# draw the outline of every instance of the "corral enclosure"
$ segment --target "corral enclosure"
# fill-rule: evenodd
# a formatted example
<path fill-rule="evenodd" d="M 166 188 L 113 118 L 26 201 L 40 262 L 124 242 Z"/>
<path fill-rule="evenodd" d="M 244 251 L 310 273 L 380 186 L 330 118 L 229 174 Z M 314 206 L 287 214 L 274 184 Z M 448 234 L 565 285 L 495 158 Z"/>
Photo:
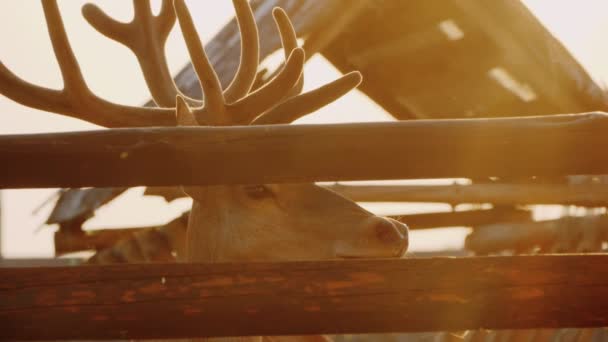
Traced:
<path fill-rule="evenodd" d="M 604 178 L 608 164 L 603 155 L 606 118 L 601 113 L 507 120 L 425 121 L 406 123 L 342 126 L 203 129 L 182 130 L 160 129 L 111 131 L 69 135 L 7 136 L 0 139 L 3 163 L 10 166 L 2 179 L 2 187 L 15 188 L 62 186 L 112 186 L 284 182 L 451 177 L 469 179 L 468 185 L 432 186 L 328 186 L 347 197 L 363 202 L 424 202 L 474 205 L 468 210 L 395 216 L 415 230 L 452 226 L 472 227 L 464 251 L 445 251 L 439 255 L 571 253 L 602 252 L 605 243 Z M 397 2 L 363 1 L 347 8 L 339 1 L 327 1 L 322 9 L 313 1 L 284 2 L 309 55 L 318 51 L 341 70 L 362 69 L 366 79 L 360 89 L 399 119 L 546 115 L 604 110 L 606 102 L 604 93 L 569 54 L 518 2 L 495 2 L 493 6 L 455 1 L 414 5 Z M 182 322 L 181 330 L 160 328 L 155 335 L 110 321 L 104 337 L 177 337 L 195 334 L 223 336 L 231 334 L 343 333 L 438 330 L 548 328 L 555 330 L 506 332 L 558 338 L 567 332 L 555 328 L 604 327 L 606 318 L 601 309 L 606 299 L 599 266 L 604 258 L 579 255 L 558 258 L 476 258 L 442 262 L 405 260 L 383 270 L 382 263 L 346 262 L 342 264 L 276 265 L 261 266 L 260 273 L 294 269 L 293 277 L 281 282 L 278 289 L 298 299 L 302 290 L 288 283 L 306 272 L 328 286 L 339 280 L 324 278 L 332 267 L 354 268 L 353 274 L 343 274 L 358 300 L 331 306 L 294 300 L 291 306 L 271 296 L 262 302 L 256 323 L 223 327 L 222 321 L 252 308 L 240 305 L 218 317 L 194 312 L 208 323 L 192 330 L 196 320 Z M 54 243 L 58 254 L 94 249 L 100 252 L 114 248 L 114 243 L 150 231 L 162 230 L 172 224 L 185 225 L 182 217 L 164 226 L 105 230 L 83 233 L 81 227 L 99 207 L 123 192 L 125 188 L 68 190 L 62 194 L 48 223 L 59 223 Z M 206 48 L 225 86 L 237 64 L 239 52 L 238 31 L 232 21 Z M 8 303 L 3 312 L 4 319 L 15 326 L 34 313 L 11 314 L 47 292 L 24 292 L 33 270 L 6 270 L 2 288 L 24 300 Z M 60 320 L 75 318 L 51 313 L 62 300 L 77 306 L 87 304 L 60 295 L 45 308 L 36 308 L 36 317 L 54 316 L 56 324 L 48 335 L 25 335 L 20 329 L 10 330 L 9 337 L 50 338 L 102 338 L 98 329 L 84 321 L 74 335 L 66 334 Z M 265 39 L 265 33 L 274 29 L 269 9 L 278 2 L 252 1 L 262 40 L 262 57 L 281 47 L 278 38 Z M 86 276 L 100 282 L 107 271 L 122 282 L 121 289 L 99 288 L 102 302 L 133 285 L 120 276 L 127 268 L 101 268 Z M 40 270 L 41 286 L 57 286 L 56 273 L 80 291 L 83 285 L 71 282 L 79 273 L 77 269 Z M 549 221 L 534 221 L 530 205 L 564 205 L 565 218 Z M 257 323 L 273 310 L 283 310 L 294 324 L 278 330 Z M 433 276 L 453 268 L 462 271 L 454 289 L 436 289 L 440 279 Z M 414 273 L 432 266 L 408 291 L 429 291 L 413 306 L 404 286 Z M 206 269 L 183 269 L 175 272 L 178 280 L 185 272 L 202 278 L 184 286 L 205 286 Z M 183 195 L 166 188 L 148 187 L 147 195 L 164 197 L 168 202 Z M 190 152 L 185 140 L 221 145 L 221 156 L 211 149 Z M 337 318 L 360 310 L 383 319 L 362 322 Z M 194 90 L 193 74 L 187 67 L 175 79 L 185 90 Z M 445 320 L 417 321 L 411 316 L 416 307 L 430 315 L 445 312 Z M 382 30 L 379 21 L 404 22 L 403 13 L 417 12 L 416 20 Z M 171 272 L 170 265 L 142 267 L 143 277 Z M 171 293 L 173 277 L 152 294 L 152 302 Z M 574 329 L 576 337 L 599 338 L 604 330 Z M 369 283 L 356 275 L 375 270 L 382 281 Z M 512 299 L 520 299 L 519 308 L 530 305 L 529 316 L 514 319 L 518 312 Z M 511 305 L 504 317 L 490 312 L 489 306 Z M 505 279 L 495 279 L 494 267 L 513 270 Z M 321 311 L 313 317 L 298 311 L 311 305 Z M 373 296 L 374 290 L 391 292 L 393 301 Z M 523 270 L 541 275 L 530 279 L 513 276 Z M 545 307 L 549 302 L 573 309 L 564 312 Z M 574 270 L 584 265 L 591 267 L 582 278 Z M 142 310 L 127 304 L 124 315 Z M 240 162 L 251 166 L 246 174 L 237 168 Z M 484 333 L 470 332 L 459 337 L 470 339 Z M 568 266 L 557 270 L 549 266 L 555 261 Z M 336 293 L 319 291 L 329 302 Z M 267 79 L 271 71 L 260 73 L 258 81 Z M 579 298 L 582 286 L 589 290 L 585 298 Z M 460 313 L 466 313 L 463 320 L 452 320 Z M 570 314 L 577 311 L 588 312 L 580 317 Z M 470 289 L 489 291 L 480 296 Z M 396 271 L 393 285 L 386 281 Z M 313 136 L 311 143 L 297 138 Z M 163 168 L 170 159 L 173 170 Z M 243 284 L 236 282 L 236 296 Z M 221 267 L 216 272 L 235 272 Z M 121 141 L 106 146 L 103 141 Z M 513 292 L 512 287 L 523 286 L 522 290 Z M 383 304 L 368 312 L 374 303 Z M 30 332 L 42 326 L 30 325 Z M 292 156 L 297 149 L 297 162 Z"/>
<path fill-rule="evenodd" d="M 84 22 L 78 12 L 80 4 L 66 5 L 60 2 L 65 13 L 70 37 L 74 39 L 75 49 L 88 43 L 103 46 L 104 51 L 118 55 L 113 66 L 103 65 L 91 68 L 97 60 L 96 54 L 91 56 L 79 50 L 79 58 L 90 60 L 87 64 L 82 65 L 89 82 L 98 89 L 108 84 L 103 90 L 119 101 L 135 104 L 146 99 L 143 82 L 137 73 L 137 67 L 134 60 L 129 63 L 128 54 L 123 47 L 102 38 Z M 602 67 L 592 62 L 602 59 L 601 39 L 597 38 L 603 27 L 598 23 L 603 9 L 599 4 L 587 3 L 570 7 L 566 4 L 552 5 L 550 9 L 544 8 L 542 3 L 528 2 L 524 3 L 537 9 L 537 14 L 548 19 L 549 28 L 554 32 L 562 33 L 569 47 L 574 47 L 576 56 L 582 56 L 597 79 L 602 77 Z M 20 241 L 28 241 L 27 246 L 17 250 L 13 244 L 4 243 L 4 253 L 9 256 L 48 255 L 53 252 L 50 240 L 52 229 L 39 229 L 36 234 L 29 233 L 37 229 L 48 211 L 48 207 L 32 219 L 30 213 L 53 193 L 46 191 L 29 191 L 25 192 L 5 191 L 5 200 L 4 205 L 9 213 L 4 214 L 4 235 Z M 5 13 L 15 10 L 20 10 L 18 17 L 22 18 L 23 35 L 27 34 L 27 41 L 40 42 L 40 48 L 24 55 L 7 48 L 2 56 L 4 63 L 19 66 L 18 61 L 25 61 L 34 56 L 39 56 L 17 71 L 29 79 L 33 79 L 38 75 L 44 75 L 45 79 L 57 79 L 58 72 L 50 69 L 53 57 L 48 45 L 44 45 L 48 38 L 42 27 L 43 18 L 39 4 L 33 1 L 23 5 L 23 9 L 15 5 L 7 6 Z M 86 225 L 91 228 L 126 225 L 156 224 L 168 219 L 182 208 L 173 206 L 168 213 L 161 202 L 150 198 L 142 204 L 139 198 L 140 191 L 133 191 L 117 205 L 106 206 Z M 92 127 L 72 119 L 28 111 L 5 98 L 1 98 L 3 111 L 1 127 L 5 133 L 61 131 Z M 339 101 L 310 119 L 305 118 L 304 122 L 344 122 L 366 120 L 387 120 L 383 113 L 378 114 L 376 107 L 368 105 L 355 94 L 349 94 L 346 99 Z M 231 4 L 219 3 L 211 7 L 197 4 L 194 13 L 198 21 L 205 22 L 198 27 L 206 30 L 207 25 L 219 27 L 231 14 Z M 306 83 L 312 86 L 330 78 L 333 73 L 320 65 L 319 58 L 315 56 L 307 65 L 312 68 Z M 178 39 L 172 39 L 169 50 L 169 62 L 173 65 L 172 70 L 179 71 L 186 58 L 175 56 L 177 52 L 186 54 Z M 427 109 L 420 115 L 442 115 L 452 108 L 460 108 L 464 104 L 477 105 L 469 100 L 453 103 L 454 96 L 435 102 L 444 104 L 446 111 L 432 111 Z M 125 209 L 133 206 L 146 210 L 162 213 L 154 218 L 147 215 L 139 221 L 128 219 L 130 211 Z M 129 17 L 130 4 L 119 5 L 102 3 L 105 8 L 119 7 L 110 12 L 116 13 L 127 21 Z M 544 59 L 554 59 L 550 47 L 554 45 L 550 40 L 538 45 L 537 54 L 544 53 Z M 445 9 L 435 3 L 439 17 L 446 18 L 454 16 L 448 9 L 456 7 L 452 4 L 447 5 Z M 572 15 L 571 21 L 576 24 L 569 25 L 555 19 L 559 13 L 567 13 Z M 4 30 L 3 41 L 14 42 L 17 35 L 7 35 L 12 30 Z M 392 206 L 382 212 L 397 214 L 403 210 Z M 476 54 L 486 55 L 486 49 L 480 51 L 469 51 L 463 59 Z M 551 79 L 560 74 L 547 71 L 542 76 Z M 442 31 L 430 25 L 427 31 L 442 35 Z M 563 108 L 557 112 L 575 112 L 584 110 L 582 106 L 577 110 Z M 118 84 L 114 81 L 121 77 L 120 72 L 130 76 Z M 451 83 L 444 86 L 450 89 L 462 89 L 458 84 Z M 392 108 L 389 100 L 379 101 L 385 108 Z M 116 67 L 127 68 L 129 64 L 132 70 L 130 73 L 122 69 L 116 74 Z M 272 36 L 263 40 L 277 43 L 274 31 Z M 130 98 L 130 92 L 140 92 L 136 99 Z M 34 44 L 21 44 L 21 49 L 30 48 Z M 210 29 L 204 36 L 211 38 L 214 33 Z M 449 47 L 451 42 L 446 38 L 442 45 Z M 45 55 L 46 63 L 35 63 Z M 585 50 L 585 43 L 596 47 Z M 434 88 L 422 87 L 431 94 Z M 26 29 L 37 25 L 40 30 Z M 369 83 L 381 84 L 377 81 L 364 83 L 363 88 Z M 105 74 L 105 78 L 99 78 L 97 73 Z M 393 113 L 400 113 L 403 109 L 395 109 Z M 496 82 L 487 82 L 492 86 L 496 86 Z M 546 82 L 554 87 L 556 82 Z M 372 205 L 372 209 L 377 210 L 378 205 Z M 542 55 L 534 60 L 543 60 Z M 509 91 L 503 91 L 503 95 L 508 95 Z M 330 76 L 316 76 L 323 73 Z M 368 74 L 365 80 L 374 76 Z M 409 79 L 413 75 L 409 75 L 403 79 Z M 429 6 L 423 5 L 421 11 Z M 546 67 L 554 65 L 547 62 Z M 430 10 L 425 11 L 415 13 L 426 13 Z M 374 11 L 375 17 L 380 14 Z M 27 252 L 19 252 L 27 248 Z M 269 26 L 269 31 L 275 29 Z M 48 76 L 49 72 L 56 74 Z M 515 98 L 510 103 L 517 102 Z M 520 7 L 519 3 L 513 7 Z M 482 94 L 480 98 L 487 98 Z M 522 38 L 533 39 L 527 36 Z"/>

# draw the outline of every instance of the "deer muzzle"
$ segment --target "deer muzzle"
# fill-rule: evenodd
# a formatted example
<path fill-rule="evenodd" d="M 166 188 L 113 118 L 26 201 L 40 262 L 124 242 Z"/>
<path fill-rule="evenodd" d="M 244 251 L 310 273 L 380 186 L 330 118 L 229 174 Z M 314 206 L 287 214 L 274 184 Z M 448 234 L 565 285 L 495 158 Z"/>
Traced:
<path fill-rule="evenodd" d="M 372 216 L 366 220 L 360 227 L 357 234 L 353 234 L 354 239 L 347 239 L 336 244 L 336 256 L 342 258 L 398 258 L 404 255 L 408 247 L 409 242 L 408 235 L 408 227 L 404 224 L 395 220 L 376 216 Z"/>
<path fill-rule="evenodd" d="M 400 257 L 404 255 L 407 250 L 409 244 L 408 231 L 407 225 L 396 220 L 389 218 L 378 217 L 377 222 L 374 227 L 374 231 L 378 240 L 385 245 L 394 257 Z"/>

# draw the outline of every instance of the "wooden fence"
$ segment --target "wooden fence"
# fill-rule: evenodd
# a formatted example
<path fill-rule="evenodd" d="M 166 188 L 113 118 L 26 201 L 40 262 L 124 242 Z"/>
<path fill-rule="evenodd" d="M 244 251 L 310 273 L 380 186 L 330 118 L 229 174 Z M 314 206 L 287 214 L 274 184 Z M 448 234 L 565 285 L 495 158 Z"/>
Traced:
<path fill-rule="evenodd" d="M 428 120 L 388 123 L 325 125 L 284 125 L 217 128 L 155 128 L 121 129 L 71 133 L 30 135 L 11 135 L 0 137 L 0 163 L 3 167 L 0 188 L 166 185 L 265 183 L 375 179 L 451 178 L 456 177 L 472 178 L 492 176 L 513 177 L 533 176 L 548 177 L 582 174 L 608 174 L 608 117 L 599 113 L 544 117 L 454 120 Z"/>
<path fill-rule="evenodd" d="M 179 338 L 197 336 L 228 336 L 336 333 L 353 333 L 399 331 L 403 332 L 489 328 L 498 329 L 608 326 L 608 255 L 556 256 L 449 258 L 271 263 L 215 264 L 164 264 L 0 269 L 0 339 L 86 339 Z"/>
<path fill-rule="evenodd" d="M 339 261 L 280 263 L 133 265 L 0 269 L 0 340 L 37 339 L 177 338 L 199 336 L 229 336 L 447 330 L 608 326 L 608 255 L 551 256 Z M 263 183 L 333 180 L 495 176 L 512 177 L 528 176 L 551 177 L 578 174 L 608 174 L 608 115 L 597 113 L 546 117 L 426 121 L 370 124 L 175 129 L 171 128 L 122 129 L 91 132 L 0 137 L 0 188 L 75 186 L 116 186 L 149 185 Z"/>

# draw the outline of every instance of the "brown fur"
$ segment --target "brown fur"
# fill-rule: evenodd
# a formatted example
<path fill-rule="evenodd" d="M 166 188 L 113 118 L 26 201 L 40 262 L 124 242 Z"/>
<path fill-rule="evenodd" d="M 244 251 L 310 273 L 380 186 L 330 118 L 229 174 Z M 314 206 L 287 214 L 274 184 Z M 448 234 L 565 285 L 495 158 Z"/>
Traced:
<path fill-rule="evenodd" d="M 407 228 L 399 222 L 375 216 L 351 201 L 331 191 L 310 183 L 306 184 L 290 184 L 263 186 L 268 193 L 258 198 L 251 196 L 251 186 L 226 186 L 188 189 L 194 201 L 188 227 L 187 250 L 187 259 L 191 261 L 288 260 L 330 259 L 344 257 L 400 257 L 407 247 Z"/>

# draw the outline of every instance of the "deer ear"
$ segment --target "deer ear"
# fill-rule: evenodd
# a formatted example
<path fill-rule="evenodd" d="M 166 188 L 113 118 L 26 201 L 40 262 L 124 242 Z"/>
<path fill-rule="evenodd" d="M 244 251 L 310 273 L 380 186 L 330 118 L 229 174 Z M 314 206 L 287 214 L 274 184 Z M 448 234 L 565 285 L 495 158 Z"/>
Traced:
<path fill-rule="evenodd" d="M 177 94 L 176 99 L 176 117 L 178 126 L 198 126 L 198 122 L 197 122 L 191 109 L 183 97 Z"/>

